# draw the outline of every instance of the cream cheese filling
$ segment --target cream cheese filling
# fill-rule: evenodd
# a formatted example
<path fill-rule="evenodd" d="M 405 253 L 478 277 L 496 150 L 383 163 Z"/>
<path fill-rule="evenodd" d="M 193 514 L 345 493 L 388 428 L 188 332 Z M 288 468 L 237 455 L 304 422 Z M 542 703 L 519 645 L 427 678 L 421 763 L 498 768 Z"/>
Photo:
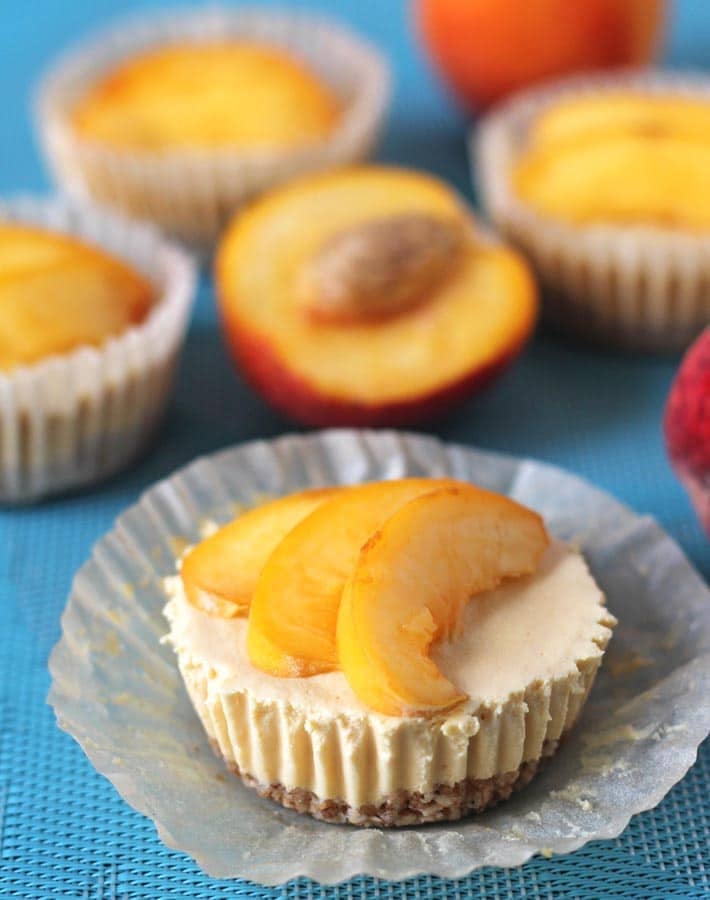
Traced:
<path fill-rule="evenodd" d="M 433 648 L 432 657 L 443 673 L 471 698 L 466 706 L 470 713 L 480 706 L 498 706 L 533 683 L 550 681 L 571 674 L 580 662 L 600 658 L 615 620 L 604 607 L 604 596 L 593 579 L 581 555 L 563 543 L 555 540 L 546 553 L 536 574 L 472 599 L 467 606 L 461 637 Z M 168 580 L 169 602 L 165 611 L 171 625 L 169 640 L 183 657 L 208 665 L 214 672 L 214 687 L 228 692 L 248 690 L 254 697 L 288 702 L 313 714 L 336 712 L 376 716 L 356 698 L 342 672 L 330 672 L 306 678 L 287 679 L 272 676 L 251 665 L 246 649 L 247 618 L 221 619 L 208 615 L 187 602 L 179 576 Z"/>
<path fill-rule="evenodd" d="M 339 800 L 355 810 L 389 801 L 401 791 L 428 794 L 466 779 L 486 779 L 516 770 L 525 761 L 538 759 L 546 742 L 555 741 L 575 723 L 592 685 L 615 622 L 581 555 L 561 542 L 552 543 L 536 574 L 470 600 L 460 638 L 433 648 L 434 661 L 470 698 L 453 710 L 434 717 L 397 718 L 371 712 L 354 695 L 342 673 L 333 672 L 306 678 L 287 679 L 270 676 L 250 664 L 246 650 L 247 619 L 220 620 L 192 607 L 186 600 L 179 576 L 167 579 L 169 634 L 191 700 L 215 749 L 258 783 L 312 792 L 318 798 Z"/>

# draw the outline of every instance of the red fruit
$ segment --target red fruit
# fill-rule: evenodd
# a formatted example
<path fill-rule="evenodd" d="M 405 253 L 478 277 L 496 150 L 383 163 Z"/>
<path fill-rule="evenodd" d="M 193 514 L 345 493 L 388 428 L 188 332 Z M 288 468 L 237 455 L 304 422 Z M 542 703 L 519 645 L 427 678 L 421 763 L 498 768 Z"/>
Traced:
<path fill-rule="evenodd" d="M 706 532 L 710 538 L 710 325 L 697 339 L 687 352 L 675 377 L 667 403 L 664 420 L 664 428 L 667 447 L 674 469 L 687 489 Z"/>

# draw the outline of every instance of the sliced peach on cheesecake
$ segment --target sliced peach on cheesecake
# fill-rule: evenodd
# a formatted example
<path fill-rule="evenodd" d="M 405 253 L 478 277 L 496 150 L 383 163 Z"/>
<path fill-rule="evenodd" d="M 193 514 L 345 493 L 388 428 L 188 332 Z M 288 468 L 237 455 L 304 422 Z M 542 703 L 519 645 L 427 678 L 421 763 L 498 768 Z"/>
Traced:
<path fill-rule="evenodd" d="M 209 614 L 222 618 L 230 618 L 247 615 L 255 588 L 265 562 L 283 537 L 302 519 L 342 489 L 333 487 L 304 490 L 263 504 L 248 511 L 221 528 L 190 551 L 183 560 L 180 573 L 187 599 L 194 606 Z"/>
<path fill-rule="evenodd" d="M 340 666 L 355 694 L 370 708 L 386 715 L 403 716 L 427 715 L 456 706 L 465 696 L 437 667 L 428 654 L 434 641 L 456 636 L 464 607 L 474 595 L 496 588 L 503 580 L 534 573 L 550 540 L 539 515 L 507 498 L 467 485 L 444 487 L 416 498 L 401 507 L 376 531 L 361 551 L 353 573 L 343 591 L 337 623 L 337 647 Z"/>
<path fill-rule="evenodd" d="M 295 419 L 311 425 L 399 425 L 423 420 L 439 414 L 490 380 L 516 356 L 534 329 L 538 297 L 528 266 L 516 252 L 485 237 L 460 198 L 446 183 L 421 172 L 372 165 L 306 176 L 272 192 L 236 218 L 225 235 L 217 255 L 216 286 L 228 342 L 243 373 L 269 402 Z"/>
<path fill-rule="evenodd" d="M 355 566 L 361 549 L 375 531 L 399 508 L 410 500 L 439 486 L 457 483 L 444 479 L 412 478 L 359 485 L 341 493 L 321 505 L 298 523 L 281 541 L 264 566 L 250 608 L 247 638 L 247 649 L 252 663 L 270 674 L 282 677 L 306 676 L 337 669 L 336 625 L 342 591 Z"/>

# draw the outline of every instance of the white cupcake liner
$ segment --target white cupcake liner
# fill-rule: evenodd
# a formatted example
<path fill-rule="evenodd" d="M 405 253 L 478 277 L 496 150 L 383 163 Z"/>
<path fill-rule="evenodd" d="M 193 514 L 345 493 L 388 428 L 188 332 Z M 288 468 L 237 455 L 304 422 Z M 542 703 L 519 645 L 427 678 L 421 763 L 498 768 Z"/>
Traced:
<path fill-rule="evenodd" d="M 95 482 L 124 466 L 150 438 L 164 411 L 176 362 L 187 325 L 196 277 L 194 264 L 186 253 L 161 238 L 153 228 L 114 216 L 89 207 L 78 208 L 59 200 L 23 197 L 0 201 L 0 220 L 21 222 L 78 237 L 124 260 L 154 282 L 159 294 L 145 321 L 96 347 L 84 347 L 0 374 L 0 503 L 28 502 L 52 493 Z"/>
<path fill-rule="evenodd" d="M 471 159 L 483 204 L 496 227 L 524 251 L 534 265 L 543 287 L 543 313 L 549 322 L 579 336 L 633 350 L 659 352 L 683 350 L 710 320 L 710 234 L 693 234 L 658 226 L 603 224 L 576 226 L 539 214 L 516 195 L 511 177 L 513 168 L 525 146 L 530 127 L 542 110 L 563 97 L 622 90 L 710 99 L 710 77 L 702 75 L 642 70 L 576 77 L 522 93 L 489 114 L 470 138 Z"/>
<path fill-rule="evenodd" d="M 320 802 L 335 801 L 349 806 L 348 821 L 359 823 L 362 808 L 395 800 L 399 790 L 427 795 L 446 785 L 453 786 L 466 779 L 483 780 L 516 772 L 523 764 L 541 759 L 545 747 L 567 735 L 575 724 L 593 685 L 613 621 L 601 608 L 599 622 L 606 634 L 600 652 L 587 660 L 574 671 L 543 686 L 540 682 L 529 685 L 515 702 L 488 707 L 485 717 L 468 713 L 426 719 L 338 716 L 317 723 L 300 709 L 282 701 L 255 696 L 245 688 L 223 689 L 214 685 L 214 670 L 203 660 L 196 659 L 177 648 L 178 663 L 191 701 L 211 742 L 226 761 L 237 766 L 240 772 L 262 785 L 278 785 L 288 791 L 311 791 Z M 369 747 L 376 747 L 376 763 L 363 770 Z M 298 747 L 298 754 L 283 753 L 283 748 Z"/>
<path fill-rule="evenodd" d="M 41 145 L 57 184 L 74 197 L 93 200 L 158 224 L 166 231 L 203 250 L 213 244 L 230 215 L 246 201 L 269 188 L 306 172 L 359 161 L 369 155 L 379 134 L 390 94 L 390 77 L 386 62 L 378 50 L 327 20 L 252 8 L 230 9 L 210 8 L 197 11 L 176 10 L 123 22 L 60 59 L 46 75 L 40 87 L 36 107 L 36 121 Z M 306 147 L 280 152 L 187 149 L 159 155 L 116 149 L 83 138 L 73 128 L 69 114 L 77 100 L 97 78 L 123 60 L 149 48 L 179 41 L 197 42 L 237 38 L 279 46 L 309 66 L 340 98 L 344 107 L 341 120 L 330 136 Z"/>
<path fill-rule="evenodd" d="M 76 577 L 62 621 L 63 635 L 51 658 L 52 689 L 49 698 L 61 726 L 76 738 L 96 767 L 134 808 L 151 817 L 166 844 L 191 855 L 210 875 L 278 884 L 301 875 L 332 884 L 361 873 L 396 880 L 426 873 L 457 879 L 484 865 L 516 866 L 538 852 L 567 853 L 594 839 L 616 837 L 635 813 L 654 807 L 689 767 L 710 727 L 710 592 L 676 545 L 651 519 L 640 517 L 575 476 L 551 466 L 443 444 L 433 438 L 390 432 L 339 430 L 249 443 L 198 460 L 153 487 L 102 539 Z M 506 494 L 540 512 L 557 538 L 578 542 L 619 623 L 578 724 L 551 762 L 524 791 L 482 816 L 456 822 L 388 831 L 344 828 L 320 822 L 265 801 L 228 774 L 214 756 L 182 683 L 173 649 L 160 641 L 166 632 L 164 578 L 172 574 L 181 549 L 200 538 L 203 521 L 227 522 L 241 505 L 311 485 L 424 475 L 457 477 Z"/>

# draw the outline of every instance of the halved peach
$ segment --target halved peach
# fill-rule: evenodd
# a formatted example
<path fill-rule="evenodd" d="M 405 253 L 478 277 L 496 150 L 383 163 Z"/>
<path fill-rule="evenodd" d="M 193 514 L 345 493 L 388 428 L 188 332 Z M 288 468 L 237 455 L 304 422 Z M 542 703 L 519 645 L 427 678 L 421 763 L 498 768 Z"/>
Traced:
<path fill-rule="evenodd" d="M 304 518 L 284 537 L 264 566 L 251 604 L 247 636 L 247 648 L 252 664 L 280 678 L 311 675 L 337 668 L 336 626 L 341 593 L 354 568 L 361 548 L 386 519 L 397 509 L 413 498 L 442 485 L 457 483 L 444 479 L 412 478 L 359 485 L 330 499 Z"/>
<path fill-rule="evenodd" d="M 313 425 L 398 425 L 432 418 L 488 381 L 518 353 L 534 328 L 538 299 L 529 267 L 517 253 L 484 237 L 458 195 L 447 185 L 427 174 L 371 165 L 306 176 L 272 192 L 236 218 L 221 243 L 216 262 L 216 285 L 229 345 L 247 378 L 272 404 L 298 420 Z"/>
<path fill-rule="evenodd" d="M 369 708 L 388 715 L 403 716 L 422 715 L 448 709 L 465 698 L 461 691 L 442 674 L 428 654 L 433 642 L 456 635 L 464 607 L 473 595 L 496 588 L 503 580 L 534 572 L 550 540 L 539 515 L 507 498 L 467 485 L 441 488 L 411 500 L 391 516 L 363 548 L 353 574 L 344 588 L 338 614 L 337 645 L 340 666 L 354 692 Z"/>
<path fill-rule="evenodd" d="M 302 519 L 327 500 L 343 489 L 335 487 L 304 490 L 260 505 L 238 517 L 201 542 L 184 558 L 180 572 L 188 601 L 197 608 L 217 617 L 228 618 L 247 615 L 254 591 L 264 564 L 273 550 L 288 532 Z"/>

